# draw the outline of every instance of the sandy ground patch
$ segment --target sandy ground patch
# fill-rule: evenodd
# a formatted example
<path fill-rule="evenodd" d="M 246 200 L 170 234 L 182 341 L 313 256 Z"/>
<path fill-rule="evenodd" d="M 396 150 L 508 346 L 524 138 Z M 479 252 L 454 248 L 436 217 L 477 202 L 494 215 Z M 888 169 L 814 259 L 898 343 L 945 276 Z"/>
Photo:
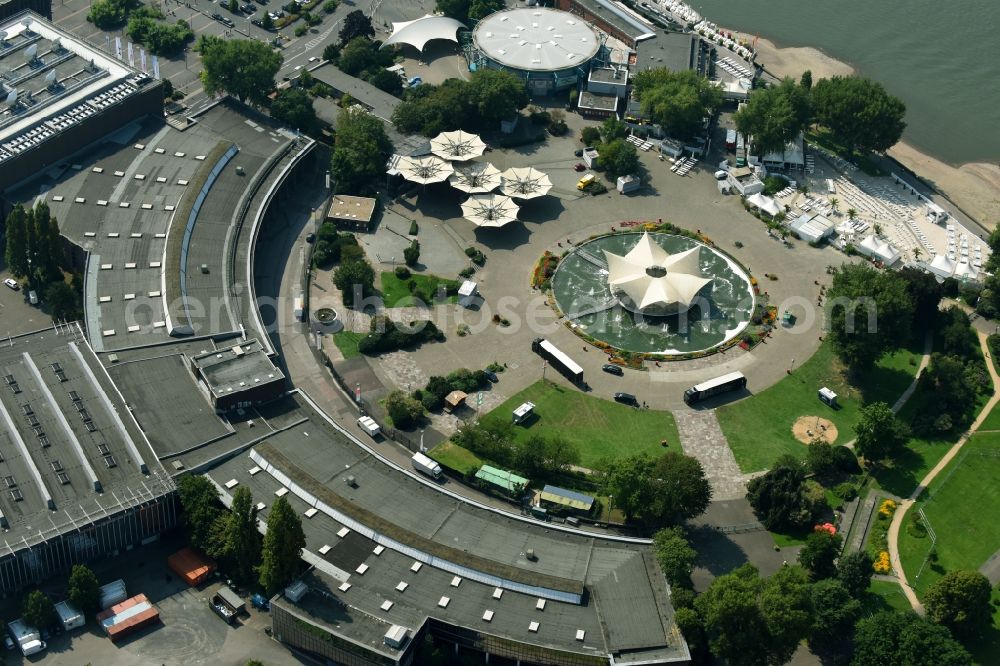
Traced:
<path fill-rule="evenodd" d="M 796 47 L 780 48 L 768 40 L 762 38 L 757 41 L 757 62 L 763 65 L 768 72 L 780 78 L 789 76 L 797 80 L 805 70 L 810 70 L 814 81 L 835 76 L 846 76 L 854 73 L 854 68 L 848 64 L 831 57 L 819 50 L 812 47 Z"/>
<path fill-rule="evenodd" d="M 818 439 L 822 439 L 831 444 L 835 442 L 838 435 L 838 431 L 836 425 L 829 420 L 818 416 L 809 415 L 799 417 L 792 426 L 793 435 L 798 440 L 806 445 Z"/>

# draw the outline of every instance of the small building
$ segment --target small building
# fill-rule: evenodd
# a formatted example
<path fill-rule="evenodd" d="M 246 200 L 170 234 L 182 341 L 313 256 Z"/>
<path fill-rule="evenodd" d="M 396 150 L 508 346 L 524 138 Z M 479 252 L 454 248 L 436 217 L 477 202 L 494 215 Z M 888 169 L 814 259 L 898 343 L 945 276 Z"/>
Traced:
<path fill-rule="evenodd" d="M 344 195 L 333 195 L 326 216 L 325 221 L 333 223 L 339 227 L 355 230 L 367 231 L 373 218 L 376 202 L 374 198 L 359 197 Z"/>
<path fill-rule="evenodd" d="M 274 365 L 257 339 L 251 339 L 226 349 L 205 352 L 191 358 L 191 366 L 197 378 L 207 386 L 215 409 L 222 412 L 268 402 L 283 396 L 285 388 L 285 378 L 281 370 Z"/>
<path fill-rule="evenodd" d="M 800 134 L 797 138 L 786 144 L 784 151 L 776 151 L 770 152 L 762 156 L 761 163 L 768 169 L 801 170 L 805 168 L 805 149 L 803 136 Z"/>
<path fill-rule="evenodd" d="M 764 183 L 757 176 L 751 167 L 742 166 L 729 170 L 728 180 L 734 190 L 744 197 L 763 192 L 764 188 Z"/>
<path fill-rule="evenodd" d="M 659 145 L 659 152 L 672 158 L 678 158 L 683 154 L 684 148 L 683 143 L 671 138 L 664 138 Z"/>
<path fill-rule="evenodd" d="M 616 189 L 621 194 L 626 194 L 632 192 L 641 188 L 641 180 L 635 175 L 618 176 L 616 183 Z"/>
<path fill-rule="evenodd" d="M 592 67 L 587 80 L 587 92 L 603 95 L 610 95 L 620 99 L 625 98 L 627 93 L 629 74 L 627 69 L 623 67 Z"/>
<path fill-rule="evenodd" d="M 837 394 L 827 387 L 819 388 L 818 397 L 820 401 L 829 406 L 835 408 L 837 407 Z"/>
<path fill-rule="evenodd" d="M 596 148 L 588 147 L 583 150 L 582 157 L 583 161 L 588 168 L 596 168 L 596 166 L 599 161 L 599 154 Z"/>
<path fill-rule="evenodd" d="M 488 465 L 482 465 L 474 477 L 487 486 L 500 491 L 504 494 L 512 496 L 518 496 L 527 486 L 529 481 L 525 478 L 508 471 L 499 469 Z"/>
<path fill-rule="evenodd" d="M 159 612 L 144 594 L 139 594 L 120 603 L 100 613 L 96 617 L 99 624 L 113 642 L 118 640 L 129 634 L 153 623 L 159 621 Z"/>
<path fill-rule="evenodd" d="M 464 307 L 469 307 L 474 304 L 477 299 L 478 293 L 478 285 L 475 281 L 465 280 L 459 288 L 457 293 L 459 303 Z"/>
<path fill-rule="evenodd" d="M 535 407 L 535 403 L 530 402 L 523 403 L 514 410 L 512 414 L 512 420 L 514 424 L 519 424 L 527 420 L 532 413 Z"/>
<path fill-rule="evenodd" d="M 835 224 L 823 215 L 806 213 L 797 218 L 789 224 L 789 228 L 798 235 L 799 238 L 811 243 L 817 243 L 834 235 L 835 231 Z"/>
<path fill-rule="evenodd" d="M 216 562 L 192 548 L 186 547 L 168 556 L 167 563 L 169 568 L 190 586 L 194 587 L 207 579 L 216 569 Z"/>
<path fill-rule="evenodd" d="M 613 94 L 603 93 L 599 93 L 588 90 L 581 90 L 577 102 L 577 109 L 580 114 L 586 117 L 593 118 L 608 118 L 613 116 L 617 117 L 617 112 L 620 98 Z"/>
<path fill-rule="evenodd" d="M 59 617 L 61 625 L 66 632 L 76 628 L 84 626 L 85 620 L 83 613 L 78 610 L 67 601 L 62 601 L 54 605 L 55 609 Z"/>
<path fill-rule="evenodd" d="M 594 498 L 590 496 L 570 490 L 551 485 L 545 485 L 539 495 L 540 502 L 552 504 L 567 509 L 584 513 L 589 513 L 593 508 L 594 502 Z"/>
<path fill-rule="evenodd" d="M 444 408 L 446 412 L 450 413 L 464 404 L 466 399 L 468 398 L 468 394 L 460 390 L 456 390 L 449 393 L 444 400 L 445 404 Z"/>

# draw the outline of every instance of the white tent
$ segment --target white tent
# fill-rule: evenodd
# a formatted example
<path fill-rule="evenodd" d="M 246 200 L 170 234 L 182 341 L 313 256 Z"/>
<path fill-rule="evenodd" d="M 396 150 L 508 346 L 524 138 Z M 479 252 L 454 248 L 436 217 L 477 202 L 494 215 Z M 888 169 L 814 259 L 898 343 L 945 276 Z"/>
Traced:
<path fill-rule="evenodd" d="M 532 167 L 524 167 L 522 168 L 509 168 L 502 173 L 503 182 L 502 191 L 506 195 L 523 199 L 529 199 L 542 196 L 548 193 L 552 186 L 548 176 Z"/>
<path fill-rule="evenodd" d="M 957 263 L 954 273 L 955 278 L 963 281 L 976 279 L 977 274 L 977 270 L 964 260 Z"/>
<path fill-rule="evenodd" d="M 900 252 L 887 242 L 872 235 L 869 235 L 863 239 L 856 249 L 861 253 L 872 258 L 882 261 L 885 265 L 893 265 L 900 257 Z"/>
<path fill-rule="evenodd" d="M 936 255 L 927 267 L 932 273 L 945 278 L 952 276 L 955 270 L 955 264 L 945 255 Z"/>
<path fill-rule="evenodd" d="M 749 196 L 746 200 L 749 205 L 757 208 L 768 215 L 772 218 L 781 212 L 781 208 L 773 198 L 764 195 L 758 192 Z"/>
<path fill-rule="evenodd" d="M 457 34 L 458 29 L 467 28 L 464 24 L 452 18 L 441 16 L 424 15 L 424 17 L 410 21 L 392 23 L 393 31 L 391 36 L 383 42 L 382 47 L 392 44 L 407 44 L 414 47 L 421 52 L 430 40 L 442 39 L 458 43 Z"/>
<path fill-rule="evenodd" d="M 445 180 L 455 171 L 450 163 L 437 157 L 431 156 L 417 158 L 403 157 L 395 168 L 407 180 L 425 185 L 431 183 L 441 182 Z"/>
<path fill-rule="evenodd" d="M 461 206 L 464 217 L 480 227 L 498 228 L 516 220 L 519 207 L 510 197 L 493 194 L 474 194 Z"/>
<path fill-rule="evenodd" d="M 443 159 L 455 161 L 466 161 L 482 155 L 485 151 L 486 145 L 478 135 L 465 132 L 461 130 L 447 132 L 442 132 L 430 141 L 431 149 L 433 154 Z"/>
<path fill-rule="evenodd" d="M 499 169 L 489 163 L 474 162 L 460 165 L 450 177 L 449 182 L 453 187 L 468 193 L 482 193 L 489 192 L 501 185 L 502 181 Z"/>
<path fill-rule="evenodd" d="M 648 233 L 644 233 L 634 247 L 623 257 L 603 250 L 608 267 L 608 283 L 612 290 L 621 297 L 623 305 L 649 313 L 667 313 L 687 310 L 702 289 L 711 283 L 713 279 L 702 276 L 700 268 L 700 246 L 696 246 L 682 252 L 671 255 L 651 238 Z"/>

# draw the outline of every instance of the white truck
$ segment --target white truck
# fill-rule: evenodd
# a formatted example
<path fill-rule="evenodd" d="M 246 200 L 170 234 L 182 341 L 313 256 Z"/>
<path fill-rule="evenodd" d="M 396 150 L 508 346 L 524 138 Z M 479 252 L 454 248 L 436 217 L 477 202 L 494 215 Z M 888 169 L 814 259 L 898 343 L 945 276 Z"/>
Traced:
<path fill-rule="evenodd" d="M 54 605 L 64 630 L 69 631 L 76 628 L 84 626 L 85 622 L 84 615 L 71 604 L 67 601 L 62 601 Z"/>
<path fill-rule="evenodd" d="M 528 402 L 523 403 L 513 411 L 512 418 L 512 422 L 515 424 L 520 424 L 527 420 L 531 415 L 535 407 L 534 403 Z"/>
<path fill-rule="evenodd" d="M 374 438 L 380 433 L 380 426 L 369 416 L 363 416 L 358 419 L 358 425 L 370 436 Z"/>
<path fill-rule="evenodd" d="M 422 453 L 418 452 L 413 455 L 411 461 L 414 468 L 434 479 L 439 479 L 443 473 L 440 465 L 432 459 Z"/>
<path fill-rule="evenodd" d="M 19 618 L 8 623 L 8 632 L 25 657 L 40 652 L 46 648 L 46 644 L 41 640 L 41 636 L 39 630 L 26 624 L 22 619 Z"/>

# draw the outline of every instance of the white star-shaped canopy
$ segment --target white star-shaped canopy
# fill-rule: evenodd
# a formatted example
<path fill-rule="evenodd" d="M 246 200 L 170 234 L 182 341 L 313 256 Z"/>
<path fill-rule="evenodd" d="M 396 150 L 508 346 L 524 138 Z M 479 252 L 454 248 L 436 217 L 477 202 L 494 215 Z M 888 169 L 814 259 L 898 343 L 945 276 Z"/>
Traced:
<path fill-rule="evenodd" d="M 608 283 L 614 293 L 627 297 L 626 306 L 631 305 L 636 309 L 646 312 L 666 313 L 687 310 L 701 291 L 713 280 L 702 276 L 699 263 L 700 245 L 676 254 L 670 254 L 652 239 L 648 233 L 644 233 L 634 247 L 624 257 L 605 250 L 604 253 L 608 268 Z"/>

